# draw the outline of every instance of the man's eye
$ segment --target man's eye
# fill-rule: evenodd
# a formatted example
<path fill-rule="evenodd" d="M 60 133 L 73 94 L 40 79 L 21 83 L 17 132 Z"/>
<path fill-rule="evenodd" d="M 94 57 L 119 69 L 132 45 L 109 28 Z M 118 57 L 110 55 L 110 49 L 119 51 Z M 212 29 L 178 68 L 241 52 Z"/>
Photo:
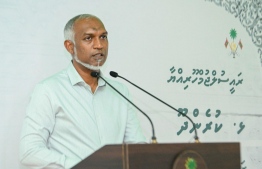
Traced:
<path fill-rule="evenodd" d="M 106 35 L 102 35 L 101 38 L 102 39 L 107 39 L 107 36 Z"/>
<path fill-rule="evenodd" d="M 93 38 L 89 37 L 85 37 L 85 40 L 91 40 Z"/>

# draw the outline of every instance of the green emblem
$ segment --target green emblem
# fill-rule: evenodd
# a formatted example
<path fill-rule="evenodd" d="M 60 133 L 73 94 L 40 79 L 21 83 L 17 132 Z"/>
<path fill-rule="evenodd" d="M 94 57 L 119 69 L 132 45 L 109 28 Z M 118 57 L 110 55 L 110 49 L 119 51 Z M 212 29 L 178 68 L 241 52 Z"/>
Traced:
<path fill-rule="evenodd" d="M 188 157 L 185 164 L 185 168 L 188 169 L 197 169 L 197 163 L 195 159 Z"/>
<path fill-rule="evenodd" d="M 227 45 L 228 47 L 229 45 L 231 52 L 230 56 L 232 53 L 233 57 L 234 59 L 235 57 L 238 53 L 237 52 L 238 47 L 240 47 L 242 51 L 243 45 L 241 41 L 240 39 L 238 43 L 235 43 L 234 41 L 236 39 L 237 35 L 237 33 L 235 29 L 231 29 L 229 35 L 230 33 L 230 37 L 233 39 L 232 43 L 231 41 L 230 43 L 226 37 L 226 40 L 224 44 L 227 49 Z"/>

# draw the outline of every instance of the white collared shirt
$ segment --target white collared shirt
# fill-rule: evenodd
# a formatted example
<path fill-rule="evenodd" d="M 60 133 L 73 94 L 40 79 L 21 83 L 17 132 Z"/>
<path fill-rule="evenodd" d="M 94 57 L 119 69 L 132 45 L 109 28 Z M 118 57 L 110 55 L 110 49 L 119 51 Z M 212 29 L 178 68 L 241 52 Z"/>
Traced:
<path fill-rule="evenodd" d="M 92 93 L 90 86 L 85 83 L 71 63 L 68 68 L 38 84 L 35 88 L 28 106 L 23 126 L 20 143 L 20 160 L 24 167 L 29 168 L 69 168 L 81 161 L 98 149 L 107 144 L 137 143 L 141 142 L 145 142 L 145 138 L 142 133 L 140 125 L 133 107 L 101 79 L 98 80 L 98 86 L 95 92 Z M 106 80 L 129 99 L 129 94 L 127 89 L 123 84 L 106 78 Z"/>

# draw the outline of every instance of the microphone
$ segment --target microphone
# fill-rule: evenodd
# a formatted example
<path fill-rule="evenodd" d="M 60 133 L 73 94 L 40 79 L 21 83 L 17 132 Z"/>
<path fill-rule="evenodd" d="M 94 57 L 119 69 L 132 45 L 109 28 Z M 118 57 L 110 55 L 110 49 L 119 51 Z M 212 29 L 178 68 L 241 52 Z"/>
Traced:
<path fill-rule="evenodd" d="M 124 98 L 137 109 L 144 115 L 146 116 L 150 123 L 152 128 L 152 143 L 155 144 L 157 143 L 157 139 L 156 139 L 154 127 L 153 123 L 149 116 L 145 113 L 132 102 L 126 97 L 121 93 L 114 87 L 109 83 L 102 77 L 101 77 L 99 72 L 97 72 L 93 71 L 92 73 L 91 71 L 91 76 L 94 77 L 98 77 L 105 81 L 106 85 L 107 84 L 114 90 Z"/>
<path fill-rule="evenodd" d="M 115 78 L 118 77 L 119 77 L 125 80 L 134 86 L 146 93 L 154 98 L 159 101 L 163 103 L 164 104 L 177 112 L 188 119 L 192 124 L 194 129 L 195 134 L 194 139 L 195 139 L 195 143 L 199 143 L 199 138 L 197 132 L 197 128 L 196 130 L 195 124 L 190 117 L 189 117 L 185 114 L 179 111 L 175 108 L 163 101 L 150 93 L 138 86 L 131 82 L 125 78 L 117 74 L 119 73 L 112 71 L 110 71 L 110 75 Z"/>

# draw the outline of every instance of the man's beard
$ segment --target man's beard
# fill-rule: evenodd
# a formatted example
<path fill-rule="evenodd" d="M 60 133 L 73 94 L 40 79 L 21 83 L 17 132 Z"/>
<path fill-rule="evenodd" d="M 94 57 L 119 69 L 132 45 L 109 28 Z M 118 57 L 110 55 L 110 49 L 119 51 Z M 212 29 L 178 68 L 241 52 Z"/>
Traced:
<path fill-rule="evenodd" d="M 99 65 L 101 61 L 98 60 L 97 62 L 97 66 L 91 65 L 87 63 L 85 63 L 79 60 L 77 56 L 77 55 L 76 51 L 74 56 L 73 56 L 76 62 L 77 62 L 83 66 L 91 70 L 98 71 L 99 71 L 102 66 Z"/>

